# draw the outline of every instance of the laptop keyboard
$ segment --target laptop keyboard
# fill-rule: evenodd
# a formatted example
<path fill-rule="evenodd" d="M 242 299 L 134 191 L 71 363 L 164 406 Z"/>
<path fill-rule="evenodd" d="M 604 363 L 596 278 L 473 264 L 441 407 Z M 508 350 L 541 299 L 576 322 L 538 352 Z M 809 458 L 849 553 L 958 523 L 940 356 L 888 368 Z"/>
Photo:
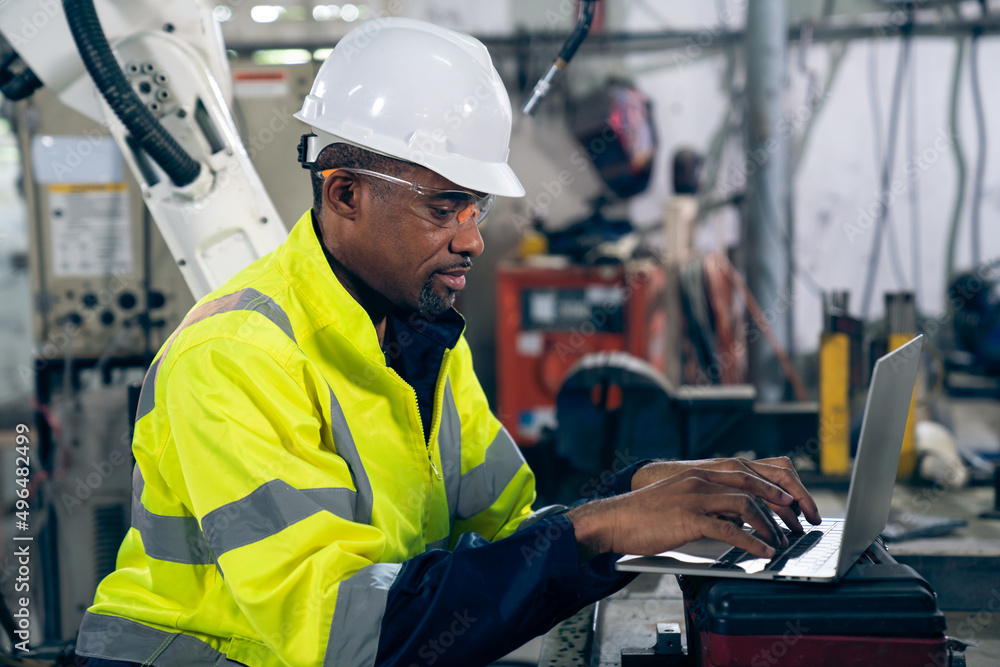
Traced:
<path fill-rule="evenodd" d="M 769 571 L 781 571 L 791 560 L 795 560 L 798 567 L 808 567 L 818 569 L 837 553 L 841 544 L 840 535 L 843 523 L 837 522 L 827 526 L 808 527 L 805 533 L 795 533 L 785 528 L 780 528 L 789 540 L 789 546 L 779 550 L 763 569 Z M 734 547 L 724 554 L 711 568 L 722 569 L 739 569 L 739 563 L 757 559 L 757 557 L 741 549 Z M 767 542 L 757 532 L 753 530 L 752 535 Z M 831 539 L 821 540 L 825 535 L 829 535 Z"/>

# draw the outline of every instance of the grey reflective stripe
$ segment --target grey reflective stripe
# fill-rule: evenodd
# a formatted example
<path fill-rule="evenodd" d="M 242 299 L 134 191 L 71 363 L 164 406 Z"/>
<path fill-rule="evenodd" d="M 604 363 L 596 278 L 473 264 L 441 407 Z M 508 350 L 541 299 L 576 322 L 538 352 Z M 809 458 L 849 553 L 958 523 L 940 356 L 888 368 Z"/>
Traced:
<path fill-rule="evenodd" d="M 342 409 L 332 389 L 329 387 L 330 395 L 331 425 L 332 435 L 336 452 L 348 465 L 357 492 L 354 508 L 354 521 L 364 524 L 371 524 L 373 504 L 373 493 L 371 485 L 362 463 Z"/>
<path fill-rule="evenodd" d="M 259 312 L 276 325 L 293 341 L 297 343 L 289 318 L 282 308 L 268 296 L 253 288 L 247 288 L 237 292 L 223 296 L 203 304 L 188 314 L 165 345 L 163 351 L 148 371 L 143 382 L 136 417 L 136 421 L 150 413 L 155 406 L 155 383 L 161 361 L 166 355 L 179 333 L 186 328 L 216 314 L 244 310 Z"/>
<path fill-rule="evenodd" d="M 554 504 L 539 509 L 535 511 L 523 521 L 519 525 L 517 529 L 518 531 L 529 527 L 546 518 L 565 511 L 569 509 L 566 505 Z"/>
<path fill-rule="evenodd" d="M 233 549 L 265 539 L 318 512 L 325 510 L 349 521 L 353 521 L 356 492 L 346 488 L 323 488 L 300 490 L 294 488 L 281 479 L 274 479 L 264 484 L 243 498 L 218 508 L 205 515 L 202 520 L 202 529 L 214 553 L 219 556 Z"/>
<path fill-rule="evenodd" d="M 237 666 L 243 664 L 231 660 L 208 644 L 190 635 L 162 631 L 125 618 L 86 612 L 77 639 L 75 653 L 81 656 L 133 662 L 151 665 L 198 667 L 213 667 L 217 665 L 230 665 Z"/>
<path fill-rule="evenodd" d="M 145 554 L 151 558 L 185 564 L 200 565 L 209 565 L 215 563 L 215 558 L 209 545 L 203 534 L 195 517 L 167 516 L 152 513 L 142 504 L 141 499 L 144 483 L 139 466 L 135 465 L 133 473 L 132 506 L 131 526 L 139 532 Z"/>
<path fill-rule="evenodd" d="M 239 298 L 231 310 L 247 310 L 259 312 L 279 327 L 292 341 L 297 343 L 289 318 L 280 306 L 270 297 L 252 288 L 247 288 L 239 292 Z"/>
<path fill-rule="evenodd" d="M 430 551 L 436 549 L 442 549 L 447 550 L 450 541 L 450 537 L 446 537 L 439 540 L 427 544 L 425 548 L 425 552 Z"/>
<path fill-rule="evenodd" d="M 441 423 L 439 430 L 438 444 L 451 524 L 453 527 L 458 506 L 461 475 L 461 422 L 451 387 L 449 378 L 446 382 L 443 398 Z"/>
<path fill-rule="evenodd" d="M 140 419 L 151 412 L 154 406 L 155 382 L 155 378 L 162 360 L 162 354 L 154 362 L 147 371 L 143 381 L 138 403 L 136 418 L 136 422 Z"/>
<path fill-rule="evenodd" d="M 362 569 L 339 584 L 326 655 L 323 663 L 325 667 L 371 667 L 375 662 L 388 592 L 401 568 L 401 564 L 376 563 Z"/>
<path fill-rule="evenodd" d="M 502 426 L 487 450 L 484 462 L 461 476 L 457 513 L 458 519 L 468 519 L 492 506 L 515 476 L 525 462 L 520 450 Z"/>
<path fill-rule="evenodd" d="M 320 511 L 326 511 L 352 522 L 355 503 L 355 492 L 346 488 L 295 489 L 282 480 L 276 479 L 266 483 L 243 498 L 209 512 L 203 519 L 200 527 L 196 517 L 178 517 L 153 514 L 140 502 L 144 483 L 140 469 L 136 466 L 133 473 L 132 525 L 139 532 L 146 555 L 158 559 L 187 564 L 213 564 L 225 552 L 272 536 L 293 524 Z"/>

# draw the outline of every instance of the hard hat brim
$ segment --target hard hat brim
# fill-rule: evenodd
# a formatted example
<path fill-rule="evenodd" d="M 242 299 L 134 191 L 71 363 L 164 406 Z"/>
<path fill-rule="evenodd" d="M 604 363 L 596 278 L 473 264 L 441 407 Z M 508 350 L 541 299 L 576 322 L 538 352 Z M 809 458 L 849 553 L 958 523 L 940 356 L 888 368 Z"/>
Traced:
<path fill-rule="evenodd" d="M 525 190 L 509 165 L 505 163 L 486 163 L 452 156 L 437 163 L 434 157 L 425 158 L 424 166 L 462 187 L 471 190 L 509 197 L 524 197 Z"/>
<path fill-rule="evenodd" d="M 312 130 L 317 136 L 318 153 L 326 146 L 336 143 L 350 144 L 371 152 L 422 166 L 467 189 L 507 197 L 524 197 L 525 191 L 516 175 L 506 162 L 497 163 L 485 162 L 454 155 L 423 155 L 420 164 L 404 157 L 411 152 L 404 146 L 381 145 L 377 146 L 372 145 L 378 142 L 369 137 L 365 143 L 360 140 L 331 133 L 312 124 Z M 311 120 L 300 112 L 293 115 L 307 124 Z M 393 143 L 382 140 L 387 144 Z"/>

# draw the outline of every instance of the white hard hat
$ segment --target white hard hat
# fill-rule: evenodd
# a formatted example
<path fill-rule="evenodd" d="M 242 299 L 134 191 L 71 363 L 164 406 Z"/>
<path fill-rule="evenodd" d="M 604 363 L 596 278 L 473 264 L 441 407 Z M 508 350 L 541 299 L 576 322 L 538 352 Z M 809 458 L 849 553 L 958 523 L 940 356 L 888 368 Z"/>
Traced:
<path fill-rule="evenodd" d="M 303 142 L 301 160 L 311 163 L 326 144 L 347 143 L 425 167 L 467 189 L 507 196 L 524 196 L 524 189 L 507 163 L 512 116 L 508 95 L 484 45 L 472 37 L 425 22 L 401 18 L 383 18 L 361 24 L 346 35 L 322 65 L 301 110 L 294 116 L 312 127 L 317 139 Z"/>

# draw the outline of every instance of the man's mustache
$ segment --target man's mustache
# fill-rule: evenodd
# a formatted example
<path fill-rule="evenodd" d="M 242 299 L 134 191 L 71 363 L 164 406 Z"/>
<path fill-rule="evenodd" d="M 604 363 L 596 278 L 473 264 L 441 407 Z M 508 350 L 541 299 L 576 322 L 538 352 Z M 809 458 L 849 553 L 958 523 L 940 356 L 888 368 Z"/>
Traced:
<path fill-rule="evenodd" d="M 445 273 L 459 269 L 471 269 L 473 265 L 471 260 L 466 260 L 465 262 L 454 265 L 444 268 L 436 270 L 435 273 Z"/>

